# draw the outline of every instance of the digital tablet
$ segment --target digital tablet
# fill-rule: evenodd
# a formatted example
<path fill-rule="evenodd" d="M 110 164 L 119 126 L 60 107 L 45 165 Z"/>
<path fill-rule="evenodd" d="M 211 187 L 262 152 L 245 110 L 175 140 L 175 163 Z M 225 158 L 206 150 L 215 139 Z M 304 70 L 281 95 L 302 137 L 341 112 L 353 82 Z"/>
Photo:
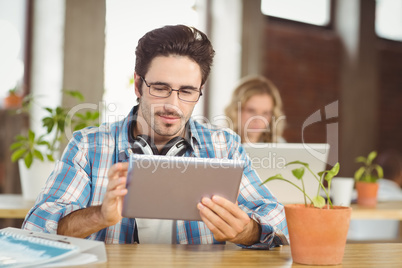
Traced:
<path fill-rule="evenodd" d="M 122 213 L 123 217 L 132 218 L 167 219 L 194 221 L 200 221 L 201 219 L 197 205 L 203 197 L 211 197 L 214 195 L 219 195 L 235 203 L 237 199 L 241 180 L 243 172 L 244 162 L 240 160 L 218 159 L 210 158 L 178 157 L 134 154 L 130 156 L 129 171 L 127 177 L 127 186 L 128 192 L 124 199 Z"/>

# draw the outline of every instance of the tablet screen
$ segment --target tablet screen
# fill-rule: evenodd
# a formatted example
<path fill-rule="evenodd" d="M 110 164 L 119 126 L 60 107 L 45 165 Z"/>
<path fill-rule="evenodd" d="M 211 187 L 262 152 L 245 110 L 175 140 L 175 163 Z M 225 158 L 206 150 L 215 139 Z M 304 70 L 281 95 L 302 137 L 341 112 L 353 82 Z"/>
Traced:
<path fill-rule="evenodd" d="M 123 208 L 123 217 L 136 218 L 171 219 L 178 220 L 199 221 L 201 220 L 197 206 L 198 202 L 204 197 L 211 197 L 216 194 L 223 197 L 234 203 L 237 199 L 240 184 L 243 173 L 244 162 L 240 160 L 219 159 L 211 158 L 177 157 L 134 154 L 130 156 L 130 166 L 127 178 L 127 185 L 128 192 L 124 199 Z"/>

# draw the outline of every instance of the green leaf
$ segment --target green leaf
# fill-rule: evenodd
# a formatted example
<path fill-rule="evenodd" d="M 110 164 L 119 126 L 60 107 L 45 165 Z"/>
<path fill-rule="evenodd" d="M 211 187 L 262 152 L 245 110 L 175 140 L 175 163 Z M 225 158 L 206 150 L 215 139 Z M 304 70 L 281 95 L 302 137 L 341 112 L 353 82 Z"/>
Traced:
<path fill-rule="evenodd" d="M 36 143 L 39 145 L 45 145 L 50 146 L 50 143 L 46 141 L 42 140 L 44 141 L 40 141 Z"/>
<path fill-rule="evenodd" d="M 339 173 L 340 167 L 340 165 L 338 161 L 332 168 L 330 171 L 330 173 L 331 173 L 335 176 Z"/>
<path fill-rule="evenodd" d="M 304 167 L 299 167 L 301 168 L 294 169 L 293 168 L 292 173 L 297 179 L 301 180 L 300 179 L 303 177 L 305 169 Z"/>
<path fill-rule="evenodd" d="M 25 136 L 19 135 L 18 135 L 14 138 L 18 141 L 25 141 L 29 139 Z"/>
<path fill-rule="evenodd" d="M 73 115 L 83 120 L 85 120 L 85 115 L 81 113 L 77 113 L 79 112 L 76 113 Z"/>
<path fill-rule="evenodd" d="M 355 161 L 359 163 L 366 163 L 366 158 L 362 156 L 358 156 L 360 157 L 357 157 Z"/>
<path fill-rule="evenodd" d="M 31 152 L 29 152 L 25 155 L 24 159 L 25 165 L 28 167 L 26 168 L 30 168 L 31 165 L 33 161 L 33 156 Z"/>
<path fill-rule="evenodd" d="M 46 117 L 42 119 L 43 125 L 43 126 L 47 128 L 47 131 L 49 134 L 52 130 L 54 126 L 54 122 L 53 118 L 50 117 Z"/>
<path fill-rule="evenodd" d="M 65 121 L 64 119 L 60 119 L 59 121 L 58 119 L 57 125 L 58 129 L 62 132 L 64 132 L 65 126 Z"/>
<path fill-rule="evenodd" d="M 93 112 L 90 119 L 93 120 L 97 120 L 99 118 L 100 114 L 97 110 L 96 112 Z"/>
<path fill-rule="evenodd" d="M 11 157 L 12 162 L 16 162 L 17 160 L 21 159 L 24 154 L 28 152 L 28 150 L 24 148 L 20 149 L 14 152 Z"/>
<path fill-rule="evenodd" d="M 56 113 L 56 115 L 62 115 L 64 110 L 62 107 L 56 107 L 56 111 L 55 109 Z"/>
<path fill-rule="evenodd" d="M 52 114 L 53 113 L 53 109 L 47 107 L 43 109 L 45 109 L 45 110 Z"/>
<path fill-rule="evenodd" d="M 375 165 L 374 168 L 376 169 L 378 176 L 378 178 L 383 178 L 384 174 L 383 176 L 383 170 L 381 166 L 377 165 Z"/>
<path fill-rule="evenodd" d="M 84 123 L 80 123 L 78 124 L 74 127 L 74 131 L 76 131 L 82 129 L 86 127 L 86 124 Z"/>
<path fill-rule="evenodd" d="M 34 150 L 33 153 L 34 157 L 42 161 L 44 161 L 44 158 L 41 152 L 37 150 Z"/>
<path fill-rule="evenodd" d="M 319 196 L 315 196 L 313 199 L 313 205 L 316 207 L 321 208 L 325 206 L 325 199 L 321 196 L 317 195 Z"/>
<path fill-rule="evenodd" d="M 47 157 L 49 161 L 54 162 L 55 161 L 52 155 L 50 154 L 48 154 Z"/>
<path fill-rule="evenodd" d="M 28 138 L 30 142 L 30 143 L 34 143 L 35 139 L 35 133 L 31 130 L 29 130 L 28 137 Z"/>
<path fill-rule="evenodd" d="M 365 170 L 365 169 L 364 167 L 360 167 L 354 174 L 354 176 L 355 180 L 359 181 L 363 174 Z"/>
<path fill-rule="evenodd" d="M 281 174 L 277 174 L 275 175 L 270 177 L 261 183 L 260 185 L 264 184 L 270 181 L 280 179 L 284 179 L 282 175 Z"/>
<path fill-rule="evenodd" d="M 79 91 L 65 90 L 64 93 L 74 98 L 75 98 L 80 101 L 84 101 L 84 97 Z"/>
<path fill-rule="evenodd" d="M 19 148 L 23 147 L 24 143 L 22 142 L 14 142 L 16 143 L 11 144 L 10 149 L 11 150 L 13 151 L 17 149 L 18 148 Z"/>
<path fill-rule="evenodd" d="M 376 157 L 377 155 L 377 152 L 375 151 L 371 151 L 373 152 L 370 152 L 367 158 L 367 163 L 369 166 Z"/>
<path fill-rule="evenodd" d="M 331 168 L 333 169 L 329 170 L 325 177 L 325 180 L 328 182 L 330 182 L 334 176 L 335 177 L 339 172 L 340 167 L 339 163 L 337 163 Z"/>

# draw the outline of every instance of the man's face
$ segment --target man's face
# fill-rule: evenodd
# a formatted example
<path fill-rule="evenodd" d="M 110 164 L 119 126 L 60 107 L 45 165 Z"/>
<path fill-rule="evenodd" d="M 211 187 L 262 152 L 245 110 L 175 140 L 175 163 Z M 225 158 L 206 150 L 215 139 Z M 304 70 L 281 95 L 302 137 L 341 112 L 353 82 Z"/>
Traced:
<path fill-rule="evenodd" d="M 140 134 L 145 134 L 150 136 L 157 142 L 165 142 L 176 136 L 182 136 L 184 132 L 184 126 L 191 116 L 193 110 L 196 102 L 189 102 L 183 101 L 178 98 L 178 91 L 173 91 L 169 97 L 163 98 L 153 96 L 149 94 L 149 89 L 144 82 L 141 84 L 142 94 L 141 96 L 138 86 L 140 85 L 141 78 L 135 73 L 136 88 L 135 92 L 140 101 L 139 108 L 136 131 Z M 164 84 L 169 86 L 174 89 L 193 88 L 199 89 L 201 85 L 201 70 L 198 64 L 189 58 L 184 56 L 170 55 L 172 56 L 158 56 L 152 60 L 149 70 L 144 78 L 148 84 Z"/>

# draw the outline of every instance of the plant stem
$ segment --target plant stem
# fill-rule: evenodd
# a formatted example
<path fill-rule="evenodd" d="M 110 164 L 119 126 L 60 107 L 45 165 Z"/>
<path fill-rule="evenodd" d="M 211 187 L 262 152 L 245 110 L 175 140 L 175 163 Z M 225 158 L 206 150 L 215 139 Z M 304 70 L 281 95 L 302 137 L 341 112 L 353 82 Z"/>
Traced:
<path fill-rule="evenodd" d="M 316 179 L 321 187 L 325 193 L 327 197 L 328 203 L 331 207 L 332 209 L 332 203 L 329 197 L 329 192 L 327 191 L 322 183 L 321 178 L 318 178 L 314 172 L 307 166 L 306 167 L 310 172 Z M 320 194 L 320 186 L 318 189 L 317 196 Z M 323 173 L 323 177 L 325 174 L 326 173 Z"/>
<path fill-rule="evenodd" d="M 55 136 L 52 143 L 50 148 L 51 154 L 53 154 L 55 150 L 56 143 L 58 139 L 60 129 L 59 131 L 58 127 L 56 127 L 56 131 Z"/>

